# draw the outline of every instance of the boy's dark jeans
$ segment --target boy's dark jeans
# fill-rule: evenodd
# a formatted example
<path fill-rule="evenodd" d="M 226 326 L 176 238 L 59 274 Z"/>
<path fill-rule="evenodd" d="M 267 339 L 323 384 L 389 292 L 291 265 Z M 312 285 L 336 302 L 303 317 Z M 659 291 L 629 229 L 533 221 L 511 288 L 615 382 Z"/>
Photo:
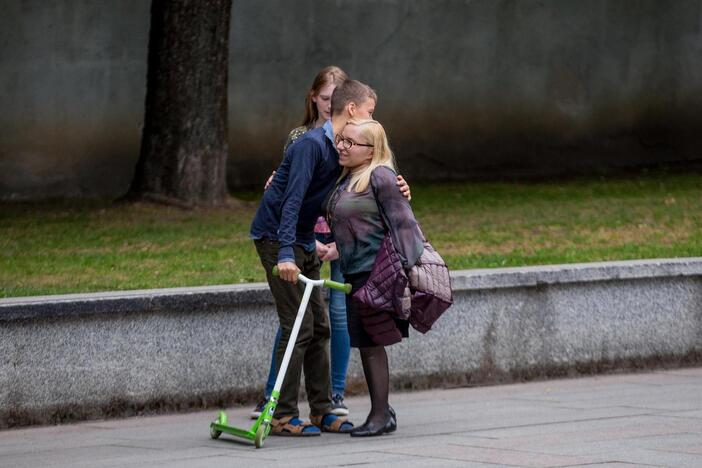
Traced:
<path fill-rule="evenodd" d="M 297 339 L 280 393 L 280 397 L 274 417 L 299 416 L 297 403 L 302 369 L 304 369 L 305 383 L 311 416 L 327 415 L 331 410 L 330 367 L 329 346 L 330 332 L 329 323 L 320 288 L 314 287 L 312 294 L 298 334 Z M 305 285 L 301 282 L 293 284 L 272 276 L 272 268 L 278 264 L 279 242 L 265 239 L 257 239 L 254 243 L 262 264 L 266 272 L 267 280 L 275 301 L 282 334 L 276 355 L 277 372 L 280 368 L 302 297 Z M 306 252 L 301 246 L 294 246 L 296 263 L 302 274 L 311 279 L 319 279 L 321 262 L 315 252 Z"/>

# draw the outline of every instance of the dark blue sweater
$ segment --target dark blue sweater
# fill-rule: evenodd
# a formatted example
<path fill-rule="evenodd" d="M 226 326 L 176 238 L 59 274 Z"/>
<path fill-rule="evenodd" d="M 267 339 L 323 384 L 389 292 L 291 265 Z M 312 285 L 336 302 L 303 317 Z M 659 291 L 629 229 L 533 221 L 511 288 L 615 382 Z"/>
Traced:
<path fill-rule="evenodd" d="M 265 238 L 280 241 L 278 262 L 295 261 L 293 246 L 297 244 L 309 250 L 314 249 L 315 239 L 313 230 L 316 220 L 322 212 L 322 205 L 328 193 L 334 186 L 341 172 L 341 168 L 338 163 L 338 154 L 333 143 L 333 132 L 329 121 L 322 127 L 308 131 L 287 149 L 283 159 L 269 188 L 265 191 L 252 223 L 250 234 L 253 239 Z"/>

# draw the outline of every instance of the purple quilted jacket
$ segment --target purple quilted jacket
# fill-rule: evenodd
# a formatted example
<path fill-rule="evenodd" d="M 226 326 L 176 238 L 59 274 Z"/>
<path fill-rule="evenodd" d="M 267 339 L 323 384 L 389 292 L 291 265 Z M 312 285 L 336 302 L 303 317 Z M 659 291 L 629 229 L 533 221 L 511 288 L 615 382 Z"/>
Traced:
<path fill-rule="evenodd" d="M 412 284 L 393 245 L 391 235 L 386 234 L 380 247 L 367 283 L 352 296 L 358 305 L 364 327 L 375 343 L 382 345 L 390 345 L 401 341 L 401 335 L 394 322 L 393 316 L 409 321 L 414 328 L 422 333 L 429 331 L 433 324 L 452 303 L 450 280 L 446 266 L 443 260 L 428 242 L 424 241 L 424 252 L 411 271 Z"/>

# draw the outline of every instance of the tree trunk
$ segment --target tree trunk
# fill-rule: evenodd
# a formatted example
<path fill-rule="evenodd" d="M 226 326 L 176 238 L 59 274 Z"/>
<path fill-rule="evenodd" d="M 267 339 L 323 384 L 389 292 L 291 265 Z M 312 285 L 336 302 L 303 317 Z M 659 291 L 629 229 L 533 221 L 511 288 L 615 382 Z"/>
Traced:
<path fill-rule="evenodd" d="M 152 0 L 149 44 L 146 101 L 140 156 L 127 198 L 148 199 L 187 206 L 214 206 L 222 204 L 227 199 L 226 178 L 226 160 L 228 152 L 227 129 L 228 38 L 232 0 Z"/>

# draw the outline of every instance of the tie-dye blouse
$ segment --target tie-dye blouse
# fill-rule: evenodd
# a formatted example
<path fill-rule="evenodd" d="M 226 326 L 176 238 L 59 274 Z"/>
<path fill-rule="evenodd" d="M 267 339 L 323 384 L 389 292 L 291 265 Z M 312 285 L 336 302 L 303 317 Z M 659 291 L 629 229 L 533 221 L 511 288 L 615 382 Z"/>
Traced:
<path fill-rule="evenodd" d="M 394 244 L 406 268 L 411 268 L 419 258 L 423 250 L 422 236 L 408 201 L 401 193 L 396 184 L 396 175 L 390 168 L 383 166 L 375 168 L 371 176 L 371 183 L 365 191 L 359 193 L 346 191 L 351 177 L 344 178 L 332 192 L 327 203 L 327 219 L 333 233 L 339 253 L 341 270 L 344 275 L 371 271 L 378 251 L 385 234 L 385 225 L 389 226 Z M 382 216 L 378 209 L 379 205 L 382 209 Z"/>

